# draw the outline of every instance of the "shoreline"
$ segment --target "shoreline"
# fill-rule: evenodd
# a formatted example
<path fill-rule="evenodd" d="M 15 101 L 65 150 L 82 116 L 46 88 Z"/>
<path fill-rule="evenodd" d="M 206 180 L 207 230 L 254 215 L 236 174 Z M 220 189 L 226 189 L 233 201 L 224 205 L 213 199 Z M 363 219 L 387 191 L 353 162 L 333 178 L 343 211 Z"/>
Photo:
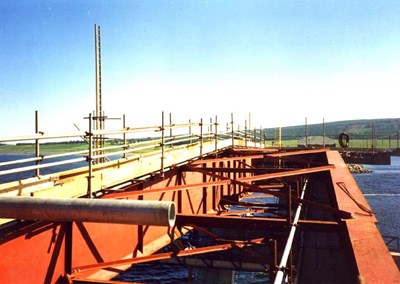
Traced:
<path fill-rule="evenodd" d="M 347 167 L 352 174 L 359 174 L 368 173 L 372 173 L 373 171 L 368 169 L 362 164 L 347 164 L 346 163 Z"/>

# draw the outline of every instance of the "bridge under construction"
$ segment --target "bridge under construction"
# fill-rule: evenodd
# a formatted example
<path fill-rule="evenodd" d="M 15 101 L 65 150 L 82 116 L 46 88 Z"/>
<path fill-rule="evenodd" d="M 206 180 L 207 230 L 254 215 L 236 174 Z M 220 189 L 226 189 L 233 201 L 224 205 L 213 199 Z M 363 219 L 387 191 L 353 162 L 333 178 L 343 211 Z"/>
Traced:
<path fill-rule="evenodd" d="M 261 272 L 264 283 L 400 283 L 400 274 L 395 262 L 376 226 L 377 220 L 349 170 L 338 152 L 327 149 L 283 149 L 279 140 L 273 145 L 267 145 L 262 129 L 252 129 L 247 121 L 241 126 L 235 123 L 232 114 L 229 122 L 223 123 L 216 118 L 208 123 L 201 121 L 178 124 L 165 121 L 163 112 L 160 125 L 154 126 L 128 127 L 122 117 L 122 128 L 105 130 L 104 123 L 106 119 L 102 106 L 100 28 L 95 25 L 96 73 L 96 111 L 87 117 L 88 127 L 85 131 L 53 134 L 41 131 L 37 111 L 35 118 L 35 135 L 0 138 L 0 144 L 15 143 L 30 143 L 33 155 L 0 162 L 0 276 L 0 283 L 124 283 L 117 278 L 120 274 L 143 263 L 159 262 L 188 267 L 187 283 L 233 283 L 235 271 Z M 71 149 L 63 153 L 45 153 L 40 150 L 44 142 L 82 139 L 87 143 L 84 149 Z"/>
<path fill-rule="evenodd" d="M 37 131 L 34 135 L 0 138 L 1 143 L 32 141 L 34 156 L 0 163 L 0 178 L 23 172 L 32 173 L 32 177 L 1 183 L 0 190 L 0 283 L 123 283 L 113 279 L 124 271 L 142 263 L 162 262 L 188 267 L 188 283 L 233 283 L 235 271 L 262 272 L 266 283 L 400 283 L 400 274 L 395 262 L 376 226 L 377 220 L 361 191 L 338 152 L 324 148 L 318 149 L 285 149 L 266 145 L 261 131 L 236 125 L 232 120 L 225 124 L 220 122 L 175 124 L 162 122 L 160 126 L 128 127 L 112 130 L 97 129 L 91 125 L 97 118 L 89 115 L 89 130 L 72 133 L 52 134 Z M 59 139 L 86 139 L 88 149 L 64 153 L 48 154 L 39 152 L 43 142 Z M 43 174 L 46 169 L 68 165 L 80 165 L 75 168 Z"/>

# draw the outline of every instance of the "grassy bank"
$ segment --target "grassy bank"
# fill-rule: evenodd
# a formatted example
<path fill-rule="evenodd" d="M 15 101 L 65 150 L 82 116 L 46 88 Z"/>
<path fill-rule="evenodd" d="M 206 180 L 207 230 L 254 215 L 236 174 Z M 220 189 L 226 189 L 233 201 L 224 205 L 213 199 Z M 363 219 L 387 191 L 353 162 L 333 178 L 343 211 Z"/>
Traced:
<path fill-rule="evenodd" d="M 380 139 L 374 141 L 374 148 L 379 149 L 387 150 L 391 149 L 393 150 L 397 148 L 398 147 L 397 142 L 398 141 L 391 140 L 385 139 L 387 140 L 380 140 Z M 366 149 L 371 148 L 372 140 L 358 139 L 356 140 L 350 140 L 349 147 L 349 148 L 360 149 Z M 282 147 L 296 147 L 297 145 L 298 140 L 284 140 L 286 141 L 282 141 Z M 336 142 L 336 146 L 339 147 L 339 144 L 337 140 Z M 270 142 L 267 143 L 270 144 Z"/>
<path fill-rule="evenodd" d="M 82 141 L 78 143 L 45 143 L 40 145 L 40 153 L 50 154 L 70 152 L 80 151 L 84 150 L 88 150 L 88 145 Z M 13 145 L 4 144 L 0 144 L 0 154 L 28 154 L 35 153 L 35 145 L 30 143 Z M 393 150 L 397 148 L 397 144 L 396 141 L 384 140 L 375 140 L 374 145 L 375 149 L 380 149 L 387 150 L 391 149 Z M 356 149 L 366 149 L 371 148 L 371 140 L 351 140 L 350 143 L 349 148 Z M 298 140 L 292 139 L 294 140 L 288 140 L 282 141 L 282 147 L 296 147 Z M 106 147 L 111 146 L 115 146 L 115 143 L 106 142 Z M 267 141 L 267 146 L 276 146 L 271 143 L 271 141 Z"/>
<path fill-rule="evenodd" d="M 42 153 L 48 153 L 52 154 L 57 153 L 74 152 L 76 151 L 87 150 L 88 148 L 87 144 L 83 143 L 78 143 L 74 144 L 68 143 L 59 143 L 55 144 L 41 144 L 39 150 Z M 0 154 L 28 154 L 35 153 L 35 144 L 26 144 L 10 145 L 2 144 L 0 147 Z"/>

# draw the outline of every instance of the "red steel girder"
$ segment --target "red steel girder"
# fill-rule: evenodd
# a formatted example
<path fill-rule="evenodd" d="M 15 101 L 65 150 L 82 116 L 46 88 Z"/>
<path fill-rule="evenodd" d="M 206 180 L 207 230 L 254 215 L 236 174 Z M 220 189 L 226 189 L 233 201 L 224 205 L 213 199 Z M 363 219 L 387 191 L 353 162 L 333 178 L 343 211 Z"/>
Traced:
<path fill-rule="evenodd" d="M 211 172 L 228 173 L 264 173 L 272 170 L 269 168 L 257 168 L 253 167 L 243 168 L 220 167 L 202 167 L 201 169 Z M 280 171 L 287 171 L 287 169 L 275 169 L 273 170 Z"/>
<path fill-rule="evenodd" d="M 298 169 L 294 170 L 272 173 L 263 174 L 239 178 L 235 179 L 238 181 L 245 182 L 249 182 L 263 180 L 273 179 L 287 177 L 302 175 L 316 173 L 325 171 L 329 171 L 335 167 L 334 165 L 326 165 L 324 166 Z M 202 168 L 189 166 L 185 166 L 185 171 L 196 171 L 204 173 L 217 172 L 223 171 L 223 169 L 217 168 L 211 170 L 210 172 L 206 170 L 210 168 Z"/>
<path fill-rule="evenodd" d="M 359 275 L 360 282 L 365 283 L 400 283 L 400 273 L 376 225 L 377 221 L 375 215 L 370 214 L 371 210 L 366 199 L 363 195 L 354 178 L 345 165 L 345 163 L 339 153 L 335 151 L 327 152 L 328 161 L 340 166 L 330 172 L 334 186 L 334 194 L 340 209 L 354 212 L 354 219 L 344 222 L 345 231 L 348 236 L 350 249 L 355 261 Z"/>
<path fill-rule="evenodd" d="M 216 242 L 227 243 L 233 243 L 242 245 L 251 244 L 262 244 L 269 240 L 267 240 L 264 238 L 260 238 L 248 240 L 232 240 L 224 238 L 222 238 L 214 233 L 210 232 L 210 231 L 198 226 L 192 224 L 188 227 L 191 227 L 196 230 L 210 237 L 216 241 Z M 186 229 L 188 229 L 187 226 Z"/>
<path fill-rule="evenodd" d="M 242 162 L 243 159 L 263 159 L 265 156 L 265 154 L 257 154 L 255 155 L 251 155 L 240 157 L 232 157 L 214 158 L 210 158 L 199 160 L 194 161 L 190 163 L 191 165 L 196 166 L 194 165 L 199 165 L 207 163 L 216 162 L 214 163 L 225 162 L 233 161 Z"/>
<path fill-rule="evenodd" d="M 283 152 L 279 152 L 267 154 L 268 156 L 273 157 L 282 157 L 287 156 L 304 155 L 308 155 L 312 154 L 323 153 L 331 150 L 323 148 L 322 148 L 320 149 L 308 149 L 291 151 Z"/>
<path fill-rule="evenodd" d="M 91 279 L 69 279 L 71 280 L 66 280 L 70 282 L 68 283 L 75 284 L 133 284 L 132 282 L 118 281 L 109 280 Z"/>
<path fill-rule="evenodd" d="M 269 147 L 267 148 L 258 148 L 246 147 L 244 148 L 230 148 L 229 151 L 230 153 L 242 155 L 253 154 L 254 156 L 254 153 L 273 153 L 278 152 L 281 150 L 278 148 Z"/>
<path fill-rule="evenodd" d="M 231 211 L 233 210 L 228 211 L 224 211 L 218 212 L 214 214 L 209 214 L 207 215 L 216 215 L 220 216 L 229 215 L 241 215 L 245 213 L 245 214 L 250 213 L 265 213 L 265 209 L 261 208 L 256 208 L 250 207 L 252 208 L 246 208 L 246 211 L 241 210 L 237 210 Z"/>
<path fill-rule="evenodd" d="M 271 173 L 239 178 L 236 180 L 244 182 L 264 180 L 269 179 L 288 177 L 293 176 L 302 175 L 321 172 L 325 171 L 329 171 L 335 167 L 334 165 L 326 165 L 324 166 L 314 167 L 295 170 L 281 172 L 275 173 Z"/>
<path fill-rule="evenodd" d="M 184 190 L 192 188 L 200 188 L 208 186 L 215 186 L 229 184 L 231 180 L 225 177 L 219 177 L 219 181 L 208 182 L 192 184 L 179 185 L 153 189 L 134 191 L 129 191 L 130 186 L 125 187 L 123 192 L 111 193 L 102 198 L 122 198 L 130 196 L 134 196 L 152 193 L 166 192 L 171 191 L 177 191 Z M 332 169 L 333 165 L 328 165 L 326 166 L 318 167 L 295 170 L 287 171 L 276 173 L 271 173 L 240 178 L 236 179 L 238 181 L 242 181 L 244 182 L 261 180 L 278 178 L 292 176 L 301 175 L 323 171 L 327 170 Z M 189 166 L 185 166 L 186 171 L 193 171 L 210 172 L 207 169 Z M 216 168 L 212 171 L 223 171 L 224 168 Z"/>
<path fill-rule="evenodd" d="M 191 224 L 190 227 L 191 227 L 197 231 L 201 232 L 215 240 L 216 242 L 229 243 L 233 243 L 242 245 L 257 244 L 265 244 L 266 242 L 270 242 L 270 240 L 266 240 L 265 238 L 261 238 L 248 240 L 230 240 L 223 238 L 221 238 L 217 235 L 204 228 Z M 244 252 L 257 258 L 261 261 L 263 260 L 263 257 L 257 253 L 250 250 L 245 247 L 241 247 Z"/>
<path fill-rule="evenodd" d="M 280 218 L 246 217 L 226 216 L 204 215 L 191 215 L 177 214 L 176 219 L 176 226 L 189 226 L 204 227 L 225 228 L 242 229 L 263 230 L 270 227 L 279 228 L 286 230 L 288 225 L 287 219 Z M 344 226 L 342 224 L 334 221 L 301 220 L 299 220 L 299 228 L 304 230 L 315 231 L 335 231 L 340 229 Z"/>
<path fill-rule="evenodd" d="M 348 212 L 320 203 L 309 200 L 301 199 L 291 195 L 291 202 L 297 204 L 301 203 L 329 212 L 342 218 L 352 218 L 352 213 Z M 231 183 L 240 185 L 244 187 L 245 191 L 256 192 L 270 193 L 272 195 L 284 198 L 288 198 L 285 193 L 279 192 L 272 190 L 259 188 L 258 186 L 247 183 L 250 181 L 246 178 L 238 178 L 237 180 L 230 179 Z M 306 171 L 301 171 L 303 173 L 312 173 L 325 171 L 328 169 L 334 169 L 334 166 L 330 165 L 328 166 L 318 167 L 318 169 L 313 168 L 307 169 L 303 169 Z M 208 175 L 212 177 L 226 180 L 226 177 L 218 175 L 202 170 L 202 168 L 193 167 L 191 170 L 200 172 Z M 293 172 L 297 172 L 297 175 L 290 172 L 286 172 L 285 176 L 300 175 L 299 169 L 298 171 L 291 171 Z M 278 178 L 273 174 L 267 174 L 265 175 L 258 175 L 261 176 L 273 176 L 273 178 Z M 247 182 L 242 181 L 245 179 Z M 314 171 L 310 170 L 314 169 Z"/>
<path fill-rule="evenodd" d="M 102 198 L 122 198 L 132 196 L 136 196 L 154 193 L 163 193 L 171 191 L 172 192 L 185 190 L 193 188 L 201 188 L 205 187 L 214 186 L 225 185 L 230 183 L 230 180 L 228 178 L 224 178 L 217 181 L 206 182 L 191 184 L 186 184 L 159 188 L 149 189 L 143 190 L 127 191 L 112 193 L 106 195 Z"/>
<path fill-rule="evenodd" d="M 286 198 L 286 194 L 279 192 L 262 188 L 248 183 L 253 181 L 278 178 L 294 176 L 320 172 L 329 170 L 334 168 L 333 164 L 320 167 L 308 168 L 277 173 L 272 173 L 240 178 L 234 180 L 229 178 L 214 174 L 207 171 L 202 168 L 187 166 L 184 168 L 187 170 L 195 171 L 203 173 L 219 179 L 218 181 L 207 182 L 192 184 L 179 185 L 161 188 L 133 191 L 127 191 L 109 194 L 103 197 L 106 198 L 122 198 L 132 196 L 138 196 L 151 193 L 162 193 L 170 191 L 175 191 L 186 190 L 192 188 L 201 188 L 211 186 L 238 184 L 244 187 L 248 191 L 268 193 L 275 196 Z M 335 214 L 343 218 L 350 218 L 351 214 L 323 204 L 306 200 L 302 200 L 296 197 L 292 196 L 292 202 L 297 204 L 300 203 L 307 204 Z"/>
<path fill-rule="evenodd" d="M 250 155 L 248 154 L 252 152 L 252 150 L 248 150 L 244 151 L 241 149 L 233 148 L 235 149 L 231 149 L 231 152 L 241 155 L 246 158 L 256 159 L 260 159 L 263 154 L 263 158 L 276 158 L 280 159 L 296 161 L 302 163 L 312 163 L 321 164 L 315 161 L 307 160 L 296 158 L 296 156 L 306 155 L 310 157 L 315 154 L 320 154 L 330 150 L 328 149 L 309 149 L 289 151 L 284 152 L 280 151 L 267 151 L 257 155 L 253 154 L 254 155 Z M 255 150 L 257 151 L 253 151 L 253 153 L 260 153 L 260 151 Z M 206 161 L 208 160 L 203 160 Z"/>
<path fill-rule="evenodd" d="M 147 262 L 155 261 L 177 257 L 182 257 L 195 255 L 214 252 L 222 251 L 231 249 L 236 247 L 241 248 L 251 245 L 261 243 L 261 240 L 257 239 L 246 242 L 235 242 L 235 241 L 218 245 L 195 248 L 188 250 L 184 250 L 155 254 L 127 259 L 124 259 L 113 261 L 99 263 L 75 267 L 72 269 L 73 273 L 69 276 L 72 278 L 79 275 L 79 274 L 106 268 L 122 266 L 123 265 L 129 265 Z"/>
<path fill-rule="evenodd" d="M 266 207 L 283 208 L 287 208 L 287 205 L 283 203 L 266 203 L 256 202 L 258 203 L 252 202 L 248 202 L 236 201 L 228 199 L 222 197 L 221 200 L 224 204 L 237 205 L 239 205 L 245 207 Z M 259 197 L 258 195 L 257 197 Z"/>

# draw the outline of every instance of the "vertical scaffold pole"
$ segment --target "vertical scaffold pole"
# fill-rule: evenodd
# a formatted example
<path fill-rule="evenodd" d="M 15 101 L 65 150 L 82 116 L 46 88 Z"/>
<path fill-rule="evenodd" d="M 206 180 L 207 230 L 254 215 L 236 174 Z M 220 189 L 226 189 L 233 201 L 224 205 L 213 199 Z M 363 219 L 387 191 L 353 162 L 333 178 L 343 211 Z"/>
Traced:
<path fill-rule="evenodd" d="M 100 27 L 94 24 L 95 40 L 95 70 L 96 92 L 96 107 L 94 120 L 96 121 L 95 128 L 97 130 L 103 130 L 104 128 L 103 122 L 104 116 L 103 118 L 102 95 L 102 89 L 101 54 L 101 36 Z M 98 135 L 98 137 L 96 137 L 95 146 L 96 149 L 103 148 L 104 146 L 104 141 L 102 135 Z M 103 154 L 103 151 L 98 151 L 97 154 L 99 155 Z M 104 158 L 102 158 L 97 162 L 104 161 Z"/>
<path fill-rule="evenodd" d="M 325 129 L 325 120 L 323 117 L 323 147 L 324 149 L 326 145 L 325 144 L 325 134 L 326 136 Z"/>
<path fill-rule="evenodd" d="M 161 169 L 161 175 L 165 174 L 164 173 L 164 163 L 165 145 L 165 132 L 164 134 L 165 128 L 164 115 L 164 111 L 162 111 L 162 118 L 161 135 Z"/>
<path fill-rule="evenodd" d="M 200 155 L 199 155 L 201 159 L 203 155 L 203 120 L 201 117 L 200 124 Z"/>
<path fill-rule="evenodd" d="M 170 111 L 169 116 L 169 120 L 170 134 L 170 139 L 172 140 L 173 133 L 172 132 L 172 115 Z"/>
<path fill-rule="evenodd" d="M 37 109 L 35 112 L 35 133 L 38 134 L 40 133 L 39 128 L 39 117 Z M 40 144 L 39 139 L 36 139 L 35 142 L 35 157 L 38 158 L 40 157 Z M 36 171 L 36 176 L 39 176 L 40 174 L 40 170 L 37 166 Z M 36 165 L 38 166 L 40 162 L 39 160 L 36 160 Z"/>
<path fill-rule="evenodd" d="M 231 113 L 231 131 L 232 143 L 232 147 L 234 147 L 234 124 L 233 113 Z"/>
<path fill-rule="evenodd" d="M 92 178 L 93 170 L 92 166 L 93 154 L 93 145 L 92 120 L 92 115 L 93 114 L 89 113 L 89 130 L 87 134 L 89 143 L 89 145 L 88 162 L 89 171 L 88 176 L 88 194 L 89 198 L 92 198 Z"/>
<path fill-rule="evenodd" d="M 189 139 L 189 144 L 192 144 L 192 132 L 191 121 L 189 118 L 189 135 L 190 141 Z"/>
<path fill-rule="evenodd" d="M 305 147 L 308 148 L 308 130 L 307 121 L 307 117 L 305 117 Z"/>
<path fill-rule="evenodd" d="M 218 130 L 217 126 L 218 128 L 217 116 L 215 116 L 215 132 L 214 136 L 215 140 L 215 150 L 217 153 L 218 147 Z"/>
<path fill-rule="evenodd" d="M 247 147 L 247 120 L 245 120 L 245 147 Z"/>
<path fill-rule="evenodd" d="M 124 131 L 123 136 L 123 140 L 124 150 L 127 150 L 127 144 L 126 131 L 125 133 L 126 129 L 126 118 L 124 113 L 123 116 L 123 127 Z M 126 158 L 127 156 L 126 151 L 124 151 L 123 158 Z"/>
<path fill-rule="evenodd" d="M 213 124 L 212 119 L 212 117 L 210 117 L 210 123 L 208 127 L 208 139 L 206 140 L 212 140 L 212 122 Z"/>

